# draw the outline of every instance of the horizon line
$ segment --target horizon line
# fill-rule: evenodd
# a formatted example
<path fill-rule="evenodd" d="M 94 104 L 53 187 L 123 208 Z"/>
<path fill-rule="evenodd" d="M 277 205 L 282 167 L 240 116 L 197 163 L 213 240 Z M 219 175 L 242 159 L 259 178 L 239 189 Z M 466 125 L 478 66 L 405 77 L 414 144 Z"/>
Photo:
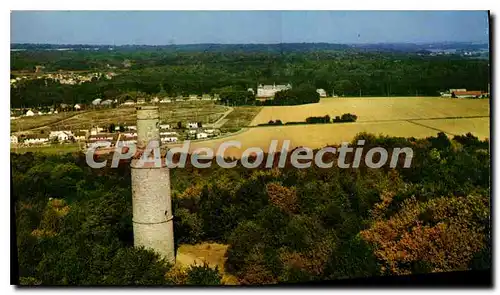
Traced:
<path fill-rule="evenodd" d="M 314 42 L 288 42 L 266 43 L 207 43 L 205 42 L 201 43 L 157 44 L 136 44 L 132 43 L 128 44 L 111 44 L 101 43 L 97 44 L 83 43 L 56 43 L 22 42 L 18 42 L 10 43 L 10 45 L 55 45 L 59 46 L 66 45 L 79 46 L 83 45 L 98 46 L 173 46 L 196 45 L 271 45 L 294 44 L 317 44 L 340 45 L 373 45 L 396 44 L 411 44 L 416 45 L 439 44 L 447 44 L 454 43 L 461 44 L 465 43 L 480 44 L 489 44 L 491 40 L 483 41 L 446 41 L 432 41 L 410 42 L 398 41 L 400 42 L 352 42 L 342 43 L 320 42 L 322 41 Z"/>

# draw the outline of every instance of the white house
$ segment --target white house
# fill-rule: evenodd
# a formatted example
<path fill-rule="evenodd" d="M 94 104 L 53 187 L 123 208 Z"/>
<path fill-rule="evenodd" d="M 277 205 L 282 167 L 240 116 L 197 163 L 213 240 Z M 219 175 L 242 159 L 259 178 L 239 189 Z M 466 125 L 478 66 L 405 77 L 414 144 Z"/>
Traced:
<path fill-rule="evenodd" d="M 28 116 L 34 116 L 35 114 L 32 110 L 28 110 L 25 115 Z"/>
<path fill-rule="evenodd" d="M 195 130 L 189 130 L 189 134 L 196 134 L 197 131 Z"/>
<path fill-rule="evenodd" d="M 154 97 L 151 101 L 151 102 L 156 103 L 158 103 L 160 101 L 158 97 Z"/>
<path fill-rule="evenodd" d="M 189 95 L 189 100 L 197 100 L 198 98 L 198 96 L 194 94 L 190 94 L 192 95 Z"/>
<path fill-rule="evenodd" d="M 215 131 L 215 129 L 206 129 L 203 131 L 209 134 L 213 134 Z"/>
<path fill-rule="evenodd" d="M 51 139 L 54 138 L 58 138 L 56 139 L 61 142 L 70 140 L 75 137 L 71 131 L 51 131 L 49 135 L 50 140 Z"/>
<path fill-rule="evenodd" d="M 196 139 L 204 139 L 208 137 L 208 134 L 204 132 L 201 132 L 196 134 Z"/>
<path fill-rule="evenodd" d="M 102 100 L 101 105 L 111 105 L 113 104 L 113 100 L 109 99 L 103 101 Z"/>
<path fill-rule="evenodd" d="M 170 103 L 173 101 L 170 99 L 163 99 L 159 102 L 162 103 Z"/>
<path fill-rule="evenodd" d="M 81 105 L 79 104 L 75 104 L 74 107 L 75 110 L 80 110 L 81 109 Z"/>
<path fill-rule="evenodd" d="M 197 122 L 192 122 L 188 123 L 188 128 L 197 128 L 199 127 Z"/>
<path fill-rule="evenodd" d="M 168 124 L 160 124 L 160 126 L 159 126 L 161 130 L 169 129 L 172 127 Z"/>
<path fill-rule="evenodd" d="M 130 126 L 127 126 L 126 129 L 131 130 L 137 131 L 135 130 L 137 130 L 136 126 L 132 126 L 134 125 Z"/>
<path fill-rule="evenodd" d="M 167 136 L 174 135 L 178 135 L 177 132 L 160 132 L 160 136 Z"/>
<path fill-rule="evenodd" d="M 145 104 L 146 103 L 145 99 L 141 98 L 143 99 L 137 99 L 137 104 Z"/>
<path fill-rule="evenodd" d="M 11 134 L 10 139 L 11 144 L 18 144 L 18 137 L 16 135 L 12 135 Z"/>
<path fill-rule="evenodd" d="M 93 105 L 100 105 L 102 101 L 102 99 L 98 98 L 96 100 L 95 98 L 92 102 Z"/>

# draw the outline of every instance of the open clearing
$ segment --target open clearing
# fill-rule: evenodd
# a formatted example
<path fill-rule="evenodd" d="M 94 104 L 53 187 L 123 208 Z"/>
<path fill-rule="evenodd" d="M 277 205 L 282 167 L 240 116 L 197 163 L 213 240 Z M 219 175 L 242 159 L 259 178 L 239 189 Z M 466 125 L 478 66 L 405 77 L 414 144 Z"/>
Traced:
<path fill-rule="evenodd" d="M 293 106 L 280 106 L 264 107 L 251 123 L 252 126 L 279 119 L 284 123 L 292 121 L 300 122 L 311 116 L 323 116 L 328 114 L 331 117 L 339 116 L 345 113 L 351 113 L 358 116 L 358 122 L 368 122 L 390 120 L 426 119 L 435 118 L 464 117 L 489 116 L 489 99 L 461 99 L 434 97 L 381 97 L 377 98 L 323 98 L 319 103 Z"/>
<path fill-rule="evenodd" d="M 228 285 L 234 285 L 238 284 L 238 280 L 233 276 L 225 272 L 224 266 L 226 259 L 225 255 L 228 247 L 228 245 L 213 243 L 201 243 L 193 245 L 186 244 L 180 245 L 177 251 L 176 261 L 178 267 L 188 267 L 191 265 L 203 265 L 203 263 L 207 263 L 212 268 L 218 267 L 223 276 L 222 279 L 223 284 Z"/>

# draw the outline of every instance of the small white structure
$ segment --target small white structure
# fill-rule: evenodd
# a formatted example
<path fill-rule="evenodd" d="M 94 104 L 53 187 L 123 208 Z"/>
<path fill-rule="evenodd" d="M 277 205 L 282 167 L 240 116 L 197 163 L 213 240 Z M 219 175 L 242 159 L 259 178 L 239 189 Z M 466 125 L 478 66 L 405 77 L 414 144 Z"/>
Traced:
<path fill-rule="evenodd" d="M 145 99 L 141 98 L 143 99 L 137 99 L 137 104 L 145 104 L 146 103 Z"/>
<path fill-rule="evenodd" d="M 32 110 L 28 110 L 25 115 L 28 116 L 34 116 L 35 114 Z"/>
<path fill-rule="evenodd" d="M 178 138 L 176 137 L 162 137 L 161 140 L 161 142 L 177 142 L 178 140 Z"/>
<path fill-rule="evenodd" d="M 103 101 L 102 100 L 101 105 L 111 105 L 113 104 L 113 100 L 109 99 Z"/>
<path fill-rule="evenodd" d="M 137 127 L 133 125 L 131 126 L 127 126 L 126 129 L 128 130 L 132 130 L 136 131 L 137 129 Z"/>
<path fill-rule="evenodd" d="M 50 139 L 57 138 L 57 140 L 61 142 L 70 140 L 75 137 L 71 131 L 51 131 L 49 135 L 49 137 Z"/>
<path fill-rule="evenodd" d="M 209 134 L 213 134 L 215 131 L 215 129 L 206 129 L 203 131 Z"/>
<path fill-rule="evenodd" d="M 198 123 L 196 122 L 192 122 L 188 123 L 188 128 L 199 128 Z"/>
<path fill-rule="evenodd" d="M 81 109 L 81 105 L 79 104 L 75 104 L 74 107 L 75 110 L 80 110 Z"/>
<path fill-rule="evenodd" d="M 160 136 L 164 136 L 179 135 L 177 134 L 179 133 L 175 132 L 169 131 L 171 132 L 160 132 Z"/>
<path fill-rule="evenodd" d="M 201 132 L 196 134 L 196 139 L 203 139 L 208 138 L 208 134 L 204 132 Z"/>
<path fill-rule="evenodd" d="M 117 131 L 121 130 L 120 129 L 120 126 L 115 126 L 114 130 Z"/>
<path fill-rule="evenodd" d="M 161 100 L 157 97 L 154 97 L 151 101 L 151 102 L 156 103 L 157 103 Z"/>
<path fill-rule="evenodd" d="M 10 138 L 10 143 L 13 144 L 18 144 L 18 137 L 15 135 L 11 135 Z"/>
<path fill-rule="evenodd" d="M 44 115 L 44 114 L 41 110 L 40 112 L 39 110 L 38 115 Z"/>
<path fill-rule="evenodd" d="M 189 130 L 189 134 L 195 134 L 198 132 L 195 130 Z"/>
<path fill-rule="evenodd" d="M 100 105 L 102 101 L 102 99 L 98 98 L 96 100 L 95 98 L 92 102 L 93 105 Z"/>
<path fill-rule="evenodd" d="M 171 99 L 165 98 L 167 99 L 163 99 L 159 102 L 162 103 L 170 103 L 173 101 Z"/>
<path fill-rule="evenodd" d="M 194 94 L 190 94 L 192 95 L 189 95 L 189 100 L 197 100 L 198 98 L 198 96 Z"/>
<path fill-rule="evenodd" d="M 23 143 L 28 145 L 35 144 L 43 144 L 48 142 L 49 140 L 50 139 L 46 136 L 37 135 L 35 136 L 28 136 L 23 142 Z"/>
<path fill-rule="evenodd" d="M 160 130 L 171 129 L 171 126 L 168 124 L 160 124 Z"/>
<path fill-rule="evenodd" d="M 323 89 L 317 89 L 316 91 L 320 96 L 321 97 L 326 97 L 327 95 L 326 91 Z"/>
<path fill-rule="evenodd" d="M 135 102 L 132 100 L 128 100 L 126 101 L 121 105 L 135 105 Z"/>

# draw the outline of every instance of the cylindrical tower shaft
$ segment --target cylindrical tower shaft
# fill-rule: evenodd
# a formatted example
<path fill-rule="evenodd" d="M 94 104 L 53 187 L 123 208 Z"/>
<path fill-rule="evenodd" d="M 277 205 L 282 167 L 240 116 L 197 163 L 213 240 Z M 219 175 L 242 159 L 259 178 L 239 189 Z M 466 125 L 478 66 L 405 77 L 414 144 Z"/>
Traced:
<path fill-rule="evenodd" d="M 131 166 L 133 209 L 133 220 L 134 246 L 138 247 L 143 246 L 157 252 L 170 263 L 175 263 L 175 254 L 173 232 L 173 217 L 171 203 L 171 196 L 169 171 L 163 159 L 161 167 L 157 167 L 152 163 L 143 163 L 138 159 L 133 159 Z M 160 143 L 159 126 L 159 116 L 158 107 L 145 106 L 137 108 L 137 150 L 144 150 L 151 141 L 155 141 Z"/>

